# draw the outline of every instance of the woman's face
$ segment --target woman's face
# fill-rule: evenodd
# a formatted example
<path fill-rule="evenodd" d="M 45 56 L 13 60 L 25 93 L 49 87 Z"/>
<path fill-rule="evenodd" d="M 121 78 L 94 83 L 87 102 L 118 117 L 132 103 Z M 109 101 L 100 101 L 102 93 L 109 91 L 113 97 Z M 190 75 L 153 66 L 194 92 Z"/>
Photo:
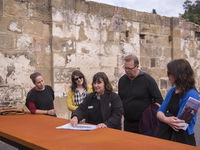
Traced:
<path fill-rule="evenodd" d="M 168 72 L 168 77 L 169 81 L 173 86 L 175 82 L 175 79 L 174 75 Z"/>
<path fill-rule="evenodd" d="M 79 86 L 83 85 L 83 81 L 84 81 L 83 77 L 80 77 L 75 75 L 74 78 L 74 80 L 78 86 Z"/>
<path fill-rule="evenodd" d="M 96 93 L 98 93 L 100 95 L 104 94 L 105 89 L 105 85 L 103 80 L 101 79 L 100 78 L 100 82 L 95 82 L 93 83 L 93 87 Z"/>
<path fill-rule="evenodd" d="M 42 76 L 39 76 L 35 78 L 35 85 L 38 90 L 43 90 L 45 88 L 44 81 Z"/>

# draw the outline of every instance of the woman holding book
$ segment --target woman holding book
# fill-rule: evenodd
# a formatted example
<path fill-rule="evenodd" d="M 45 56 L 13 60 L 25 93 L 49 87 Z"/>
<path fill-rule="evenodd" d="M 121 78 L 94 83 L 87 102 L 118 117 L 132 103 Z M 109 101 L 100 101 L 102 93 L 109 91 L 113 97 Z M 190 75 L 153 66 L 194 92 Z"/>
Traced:
<path fill-rule="evenodd" d="M 186 120 L 180 119 L 183 112 L 184 108 L 188 101 L 190 97 L 195 99 L 199 101 L 199 96 L 195 86 L 195 82 L 193 69 L 191 67 L 188 61 L 184 59 L 177 59 L 172 61 L 167 64 L 167 72 L 169 80 L 173 86 L 168 92 L 165 99 L 162 104 L 160 108 L 158 109 L 157 116 L 160 121 L 160 128 L 158 133 L 158 137 L 161 138 L 170 140 L 187 144 L 192 145 L 196 145 L 194 134 L 194 128 L 197 118 L 197 113 L 193 114 L 195 115 L 188 121 L 187 119 L 188 126 L 186 128 L 186 123 L 185 125 Z"/>

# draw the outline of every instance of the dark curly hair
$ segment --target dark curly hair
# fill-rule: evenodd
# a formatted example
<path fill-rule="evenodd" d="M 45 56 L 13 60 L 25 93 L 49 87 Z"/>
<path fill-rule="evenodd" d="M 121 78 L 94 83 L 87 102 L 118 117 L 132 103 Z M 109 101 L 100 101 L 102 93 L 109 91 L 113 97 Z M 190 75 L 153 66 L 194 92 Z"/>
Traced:
<path fill-rule="evenodd" d="M 87 82 L 84 75 L 81 71 L 77 70 L 76 70 L 72 72 L 71 79 L 72 83 L 71 88 L 74 93 L 77 87 L 77 84 L 75 80 L 75 76 L 82 77 L 83 79 L 83 86 L 87 91 Z"/>
<path fill-rule="evenodd" d="M 167 64 L 168 75 L 170 75 L 170 74 L 174 76 L 175 80 L 174 84 L 180 91 L 181 96 L 182 96 L 186 93 L 185 92 L 191 89 L 196 89 L 195 85 L 194 72 L 191 66 L 187 60 L 183 59 L 176 59 L 174 60 L 173 60 Z"/>

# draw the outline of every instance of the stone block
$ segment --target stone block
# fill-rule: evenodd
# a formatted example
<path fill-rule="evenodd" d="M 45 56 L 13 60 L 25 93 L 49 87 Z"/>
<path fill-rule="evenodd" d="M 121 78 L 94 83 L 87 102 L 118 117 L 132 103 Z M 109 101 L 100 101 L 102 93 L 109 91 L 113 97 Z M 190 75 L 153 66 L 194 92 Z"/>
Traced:
<path fill-rule="evenodd" d="M 75 0 L 75 11 L 78 13 L 88 13 L 89 9 L 89 7 L 88 3 L 84 2 L 86 1 L 80 0 Z M 97 9 L 97 11 L 98 11 L 98 10 Z"/>
<path fill-rule="evenodd" d="M 146 34 L 144 33 L 149 33 L 150 29 L 150 24 L 141 23 L 140 26 L 140 30 L 139 28 L 140 32 L 141 33 Z"/>
<path fill-rule="evenodd" d="M 173 37 L 179 37 L 180 39 L 181 34 L 181 30 L 177 28 L 174 28 L 173 31 L 172 35 L 173 33 Z"/>
<path fill-rule="evenodd" d="M 166 26 L 159 26 L 160 30 L 159 34 L 164 35 L 171 35 L 171 28 Z"/>
<path fill-rule="evenodd" d="M 4 14 L 7 15 L 15 16 L 15 18 L 25 18 L 29 15 L 28 14 L 27 2 L 21 2 L 14 0 L 4 0 Z"/>
<path fill-rule="evenodd" d="M 22 21 L 20 20 L 12 20 L 9 24 L 8 29 L 12 32 L 22 33 Z"/>
<path fill-rule="evenodd" d="M 43 52 L 41 53 L 36 53 L 35 58 L 36 56 L 36 61 L 38 68 L 40 66 L 46 68 L 51 68 L 52 67 L 52 63 L 50 62 L 52 62 L 52 58 L 51 54 L 48 54 Z"/>
<path fill-rule="evenodd" d="M 102 4 L 100 5 L 104 5 L 99 7 L 101 8 L 99 14 L 101 17 L 110 18 L 113 16 L 116 9 L 116 7 L 110 5 Z"/>
<path fill-rule="evenodd" d="M 3 0 L 0 0 L 0 17 L 3 16 Z"/>
<path fill-rule="evenodd" d="M 42 36 L 44 31 L 43 32 L 44 24 L 42 22 L 36 21 L 26 21 L 25 23 L 24 21 L 23 32 L 23 33 L 28 34 L 32 34 Z M 46 28 L 46 25 L 45 26 Z"/>
<path fill-rule="evenodd" d="M 123 8 L 117 8 L 115 7 L 116 10 L 119 9 L 119 14 L 126 20 L 136 21 L 137 17 L 136 19 L 136 15 L 137 11 L 129 9 Z"/>
<path fill-rule="evenodd" d="M 173 49 L 169 48 L 162 48 L 162 56 L 164 56 L 168 58 L 171 58 L 171 50 Z"/>
<path fill-rule="evenodd" d="M 42 29 L 43 27 L 43 31 L 41 36 L 45 38 L 49 38 L 51 35 L 51 29 L 49 24 L 43 24 L 42 27 L 43 25 Z"/>
<path fill-rule="evenodd" d="M 67 61 L 67 59 L 66 54 L 62 53 L 54 53 L 53 56 L 53 66 L 56 67 L 64 67 L 66 65 Z"/>
<path fill-rule="evenodd" d="M 173 37 L 173 48 L 176 49 L 180 49 L 181 51 L 181 46 L 182 42 L 181 44 L 181 39 L 177 37 Z"/>
<path fill-rule="evenodd" d="M 49 0 L 32 0 L 29 4 L 29 16 L 30 18 L 35 20 L 39 20 L 45 23 L 50 24 L 51 20 L 51 10 L 50 5 L 51 7 L 51 1 Z"/>
<path fill-rule="evenodd" d="M 141 56 L 140 59 L 140 67 L 144 68 L 143 69 L 151 67 L 150 66 L 150 59 L 147 59 L 149 58 L 145 56 Z"/>
<path fill-rule="evenodd" d="M 154 45 L 156 46 L 152 48 L 152 56 L 156 57 L 161 56 L 162 56 L 163 52 L 162 49 L 164 48 L 162 46 Z"/>
<path fill-rule="evenodd" d="M 64 68 L 60 69 L 56 68 L 54 70 L 54 82 L 59 83 L 71 83 L 71 75 L 73 71 L 77 69 L 78 68 Z"/>
<path fill-rule="evenodd" d="M 37 37 L 33 37 L 33 39 L 32 50 L 38 52 L 48 53 L 48 55 L 51 51 L 49 43 L 49 39 L 47 38 Z"/>
<path fill-rule="evenodd" d="M 52 41 L 52 46 L 53 50 L 57 51 L 66 52 L 68 54 L 76 53 L 75 52 L 75 44 L 74 40 L 61 38 L 54 37 Z"/>
<path fill-rule="evenodd" d="M 14 18 L 15 17 L 8 17 L 0 16 L 0 32 L 5 33 L 11 33 L 15 32 L 20 33 L 21 31 L 22 25 L 22 21 L 19 20 Z M 16 26 L 12 26 L 14 25 L 11 23 L 15 22 L 16 24 Z M 15 29 L 15 30 L 12 29 L 16 28 Z"/>
<path fill-rule="evenodd" d="M 66 2 L 65 7 L 65 8 L 71 10 L 75 9 L 75 6 L 76 0 L 65 0 L 65 4 Z M 57 1 L 58 0 L 56 0 L 56 1 Z M 61 6 L 61 8 L 62 8 L 62 7 Z"/>
<path fill-rule="evenodd" d="M 33 41 L 32 37 L 26 34 L 21 34 L 17 36 L 17 43 L 16 41 L 17 45 L 17 49 L 20 50 L 30 50 L 32 47 Z"/>
<path fill-rule="evenodd" d="M 67 8 L 65 7 L 69 5 L 65 4 L 70 1 L 69 0 L 65 1 L 67 0 L 51 0 L 51 4 L 52 8 L 60 9 L 64 9 L 63 10 Z"/>
<path fill-rule="evenodd" d="M 4 35 L 0 34 L 0 49 L 7 49 L 5 50 L 15 49 L 16 45 L 15 43 L 16 41 L 15 37 L 12 35 Z"/>

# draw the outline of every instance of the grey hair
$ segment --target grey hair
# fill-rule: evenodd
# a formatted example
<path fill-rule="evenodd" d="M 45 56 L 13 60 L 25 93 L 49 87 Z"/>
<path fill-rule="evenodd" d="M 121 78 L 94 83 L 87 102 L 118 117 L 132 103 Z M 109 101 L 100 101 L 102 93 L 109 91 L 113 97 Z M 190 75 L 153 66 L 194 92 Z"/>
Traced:
<path fill-rule="evenodd" d="M 127 62 L 134 61 L 134 63 L 135 65 L 139 65 L 139 61 L 137 56 L 132 54 L 125 56 L 124 61 Z"/>

